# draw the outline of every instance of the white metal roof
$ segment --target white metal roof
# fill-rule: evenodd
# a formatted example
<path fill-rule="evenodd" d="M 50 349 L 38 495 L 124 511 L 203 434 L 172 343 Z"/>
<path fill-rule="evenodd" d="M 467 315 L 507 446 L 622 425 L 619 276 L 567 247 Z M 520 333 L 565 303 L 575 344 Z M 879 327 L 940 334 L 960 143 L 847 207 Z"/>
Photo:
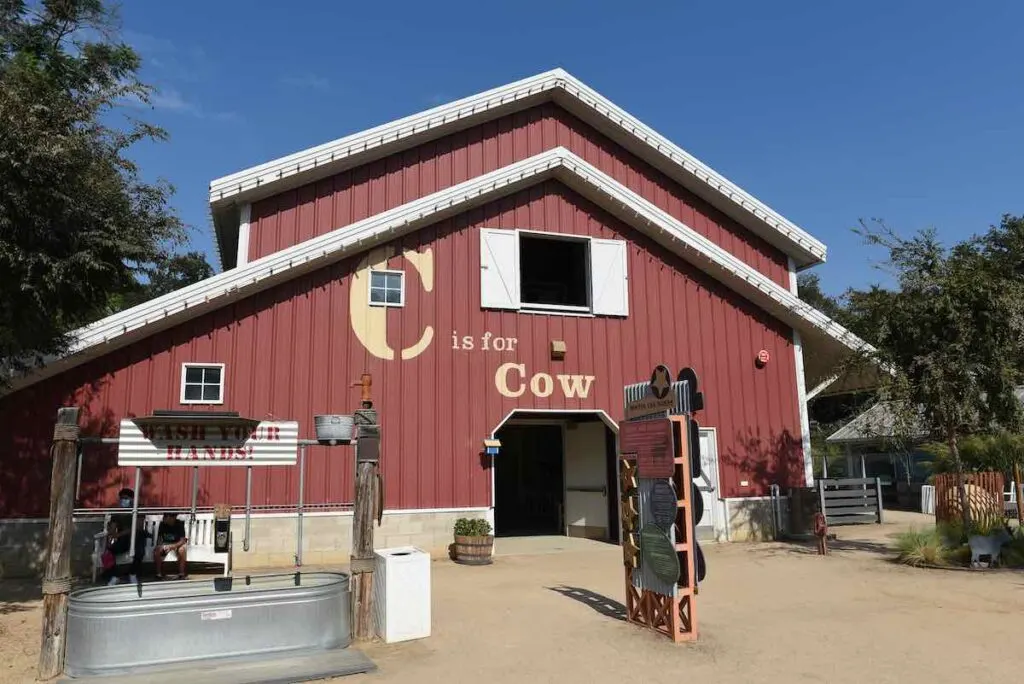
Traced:
<path fill-rule="evenodd" d="M 896 415 L 890 402 L 878 402 L 873 405 L 858 415 L 848 423 L 827 437 L 825 442 L 835 444 L 850 444 L 882 441 L 896 436 Z M 923 439 L 927 436 L 927 431 L 922 427 L 912 427 L 910 429 L 912 437 Z M 1024 386 L 1015 388 L 1014 393 L 1020 403 L 1024 404 Z"/>
<path fill-rule="evenodd" d="M 565 71 L 556 69 L 452 102 L 213 180 L 210 184 L 209 199 L 223 266 L 234 266 L 235 255 L 223 253 L 223 244 L 234 244 L 237 234 L 237 205 L 287 190 L 396 151 L 546 100 L 552 100 L 605 133 L 611 132 L 617 141 L 793 258 L 798 269 L 826 261 L 826 248 L 823 243 Z"/>

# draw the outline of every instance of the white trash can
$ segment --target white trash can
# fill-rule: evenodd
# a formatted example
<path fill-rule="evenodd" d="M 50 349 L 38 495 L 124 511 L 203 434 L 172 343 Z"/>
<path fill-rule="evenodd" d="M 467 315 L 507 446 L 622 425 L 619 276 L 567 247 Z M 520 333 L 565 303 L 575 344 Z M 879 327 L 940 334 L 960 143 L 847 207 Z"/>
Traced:
<path fill-rule="evenodd" d="M 921 513 L 933 515 L 935 514 L 935 487 L 931 485 L 923 485 L 921 491 Z"/>
<path fill-rule="evenodd" d="M 375 550 L 374 595 L 374 618 L 376 635 L 387 643 L 391 643 L 429 637 L 431 628 L 431 603 L 430 554 L 415 547 L 408 546 Z"/>

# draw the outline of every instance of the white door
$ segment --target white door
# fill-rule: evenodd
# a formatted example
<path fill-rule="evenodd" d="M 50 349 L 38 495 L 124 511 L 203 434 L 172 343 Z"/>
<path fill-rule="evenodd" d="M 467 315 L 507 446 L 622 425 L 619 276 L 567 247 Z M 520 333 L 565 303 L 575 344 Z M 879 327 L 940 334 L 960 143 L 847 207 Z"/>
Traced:
<path fill-rule="evenodd" d="M 581 536 L 603 539 L 613 536 L 609 528 L 606 432 L 605 424 L 599 420 L 568 426 L 565 431 L 565 533 L 569 536 Z"/>
<path fill-rule="evenodd" d="M 701 428 L 700 436 L 701 477 L 695 480 L 703 498 L 704 510 L 702 518 L 697 524 L 697 537 L 701 540 L 711 540 L 718 539 L 724 526 L 719 502 L 720 498 L 716 431 L 711 428 Z"/>

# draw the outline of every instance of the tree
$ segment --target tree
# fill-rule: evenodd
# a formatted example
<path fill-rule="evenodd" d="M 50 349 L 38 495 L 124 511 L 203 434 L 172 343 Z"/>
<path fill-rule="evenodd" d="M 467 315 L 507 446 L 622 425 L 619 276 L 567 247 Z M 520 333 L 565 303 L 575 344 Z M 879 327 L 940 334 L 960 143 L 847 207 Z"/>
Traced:
<path fill-rule="evenodd" d="M 801 300 L 837 321 L 844 315 L 843 306 L 839 299 L 828 295 L 822 290 L 819 276 L 811 272 L 803 272 L 798 275 L 798 295 Z"/>
<path fill-rule="evenodd" d="M 165 138 L 163 130 L 127 117 L 115 117 L 119 105 L 129 98 L 148 102 L 151 89 L 138 80 L 139 57 L 132 49 L 116 40 L 116 15 L 100 0 L 44 0 L 30 5 L 23 0 L 0 0 L 0 363 L 7 372 L 21 370 L 66 351 L 71 341 L 69 332 L 103 315 L 114 295 L 136 291 L 138 278 L 154 272 L 184 238 L 184 227 L 167 205 L 172 190 L 166 183 L 145 183 L 126 152 L 139 141 Z"/>
<path fill-rule="evenodd" d="M 892 375 L 881 374 L 880 396 L 894 403 L 897 433 L 916 436 L 922 433 L 946 445 L 954 470 L 962 476 L 964 470 L 959 448 L 965 435 L 997 429 L 1016 430 L 1021 426 L 1021 410 L 1013 391 L 1022 378 L 1021 351 L 1024 344 L 1024 278 L 1014 276 L 1008 265 L 993 258 L 997 246 L 1015 239 L 1005 222 L 981 238 L 971 239 L 946 250 L 930 230 L 923 231 L 909 239 L 900 238 L 883 226 L 860 231 L 867 241 L 888 251 L 887 263 L 898 286 L 891 290 L 875 287 L 865 292 L 850 293 L 849 301 L 861 319 L 872 321 L 875 350 L 868 355 L 871 361 L 892 369 Z M 971 525 L 962 478 L 960 495 L 966 530 Z"/>
<path fill-rule="evenodd" d="M 998 431 L 990 434 L 977 434 L 966 437 L 959 444 L 961 461 L 965 470 L 976 472 L 995 471 L 1012 477 L 1014 466 L 1024 462 L 1024 435 Z M 934 472 L 955 472 L 956 467 L 952 460 L 948 447 L 941 443 L 929 443 L 921 446 L 921 450 L 934 456 L 935 460 Z"/>
<path fill-rule="evenodd" d="M 139 280 L 132 289 L 116 293 L 110 299 L 108 313 L 114 313 L 177 290 L 213 276 L 213 269 L 201 252 L 192 251 L 184 254 L 174 254 L 158 260 L 145 281 Z"/>

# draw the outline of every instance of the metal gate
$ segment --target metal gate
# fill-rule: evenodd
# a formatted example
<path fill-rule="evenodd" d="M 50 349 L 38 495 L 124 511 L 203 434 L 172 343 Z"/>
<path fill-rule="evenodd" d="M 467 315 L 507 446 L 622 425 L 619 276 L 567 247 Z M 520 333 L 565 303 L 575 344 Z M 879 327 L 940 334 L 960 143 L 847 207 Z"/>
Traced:
<path fill-rule="evenodd" d="M 881 483 L 879 478 L 848 478 L 846 479 L 818 479 L 817 484 L 820 509 L 825 516 L 829 526 L 883 522 L 883 506 L 881 492 Z"/>

